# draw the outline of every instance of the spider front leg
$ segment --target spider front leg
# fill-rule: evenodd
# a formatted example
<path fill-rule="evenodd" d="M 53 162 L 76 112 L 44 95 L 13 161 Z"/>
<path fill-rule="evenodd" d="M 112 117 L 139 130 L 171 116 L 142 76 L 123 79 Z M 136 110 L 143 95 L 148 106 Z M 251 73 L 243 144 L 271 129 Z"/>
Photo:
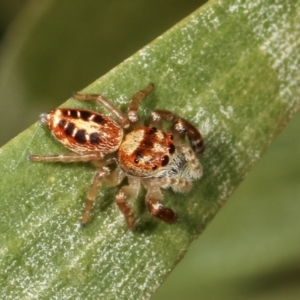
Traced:
<path fill-rule="evenodd" d="M 128 201 L 130 199 L 136 199 L 138 195 L 140 188 L 140 181 L 137 179 L 132 177 L 128 177 L 128 183 L 130 183 L 126 186 L 121 187 L 117 194 L 116 193 L 115 201 L 118 206 L 120 210 L 124 215 L 126 222 L 128 226 L 131 230 L 134 229 L 135 224 L 135 220 L 134 213 L 131 207 L 129 206 Z"/>
<path fill-rule="evenodd" d="M 172 132 L 176 141 L 183 141 L 186 134 L 190 142 L 192 148 L 195 152 L 198 157 L 203 153 L 204 149 L 204 144 L 203 139 L 199 131 L 191 123 L 177 115 L 167 110 L 154 110 L 151 115 L 151 125 L 160 127 L 163 120 L 173 123 L 172 126 Z"/>
<path fill-rule="evenodd" d="M 144 179 L 143 182 L 144 185 L 147 190 L 146 198 L 146 202 L 148 209 L 152 216 L 153 216 L 167 223 L 171 224 L 176 222 L 177 220 L 177 216 L 174 211 L 170 208 L 166 207 L 164 207 L 161 201 L 163 197 L 160 187 L 160 180 L 158 179 Z"/>

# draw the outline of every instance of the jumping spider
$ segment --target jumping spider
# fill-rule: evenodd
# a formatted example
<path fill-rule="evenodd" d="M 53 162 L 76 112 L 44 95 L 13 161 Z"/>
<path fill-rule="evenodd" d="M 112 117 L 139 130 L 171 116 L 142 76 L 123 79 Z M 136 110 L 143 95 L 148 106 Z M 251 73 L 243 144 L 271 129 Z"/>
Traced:
<path fill-rule="evenodd" d="M 183 193 L 189 191 L 193 181 L 202 176 L 202 167 L 198 160 L 204 149 L 202 137 L 198 130 L 186 120 L 167 110 L 156 110 L 152 112 L 149 126 L 142 126 L 138 124 L 138 107 L 143 98 L 151 92 L 154 85 L 150 84 L 134 95 L 129 105 L 127 114 L 123 113 L 108 100 L 99 94 L 85 94 L 76 93 L 72 96 L 78 100 L 92 100 L 103 106 L 115 116 L 115 120 L 109 117 L 94 111 L 70 108 L 62 108 L 54 110 L 47 114 L 41 114 L 41 121 L 48 126 L 56 139 L 73 152 L 56 155 L 29 155 L 29 160 L 39 162 L 93 162 L 98 168 L 88 191 L 85 207 L 81 222 L 84 226 L 88 222 L 93 205 L 96 198 L 99 185 L 104 181 L 113 186 L 118 184 L 127 176 L 128 184 L 120 188 L 115 197 L 115 201 L 123 214 L 130 229 L 135 228 L 135 219 L 132 208 L 128 204 L 128 199 L 137 197 L 142 183 L 147 191 L 145 200 L 151 214 L 167 223 L 174 223 L 177 217 L 172 209 L 164 207 L 161 201 L 163 197 L 161 188 L 165 189 L 170 188 L 174 191 Z M 162 121 L 169 121 L 172 125 L 169 133 L 162 128 Z M 114 171 L 107 166 L 116 164 Z M 190 147 L 185 143 L 186 135 L 189 141 Z"/>

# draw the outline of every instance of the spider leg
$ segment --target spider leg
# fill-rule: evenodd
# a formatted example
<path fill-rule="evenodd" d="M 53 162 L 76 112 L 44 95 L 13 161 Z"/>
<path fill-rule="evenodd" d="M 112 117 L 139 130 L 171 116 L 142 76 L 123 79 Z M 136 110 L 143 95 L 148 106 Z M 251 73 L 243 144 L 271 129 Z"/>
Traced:
<path fill-rule="evenodd" d="M 123 128 L 127 128 L 131 125 L 129 124 L 135 122 L 138 120 L 137 112 L 139 105 L 143 98 L 149 94 L 153 88 L 153 84 L 150 84 L 142 90 L 133 95 L 132 99 L 129 105 L 127 115 L 126 115 L 119 109 L 112 104 L 108 99 L 103 96 L 99 94 L 88 94 L 74 93 L 73 96 L 74 99 L 82 101 L 95 101 L 99 104 L 104 107 L 116 116 L 118 122 Z"/>
<path fill-rule="evenodd" d="M 119 167 L 113 171 L 111 171 L 108 167 L 104 166 L 98 169 L 95 175 L 87 193 L 85 207 L 82 217 L 81 224 L 82 225 L 84 226 L 88 221 L 90 217 L 91 211 L 98 193 L 99 186 L 101 185 L 102 181 L 104 181 L 108 184 L 112 186 L 119 184 L 119 183 L 124 177 L 124 173 L 120 171 Z"/>
<path fill-rule="evenodd" d="M 92 208 L 98 193 L 98 189 L 102 181 L 104 181 L 108 184 L 113 186 L 118 184 L 124 177 L 123 172 L 121 172 L 119 168 L 111 172 L 111 171 L 106 165 L 111 163 L 115 160 L 109 156 L 104 159 L 102 155 L 98 152 L 92 153 L 94 152 L 88 153 L 89 152 L 80 154 L 74 153 L 70 153 L 55 155 L 29 155 L 28 158 L 29 160 L 39 162 L 61 162 L 65 163 L 76 162 L 86 162 L 90 161 L 96 165 L 98 169 L 88 190 L 86 199 L 85 208 L 82 216 L 81 225 L 84 225 L 88 222 Z"/>
<path fill-rule="evenodd" d="M 115 115 L 120 125 L 124 128 L 128 128 L 130 124 L 127 115 L 126 115 L 119 109 L 111 103 L 108 99 L 103 96 L 99 94 L 87 94 L 75 93 L 72 95 L 74 99 L 82 101 L 95 101 L 102 106 Z"/>
<path fill-rule="evenodd" d="M 190 142 L 192 148 L 195 152 L 198 157 L 203 153 L 204 149 L 204 143 L 201 135 L 199 131 L 189 122 L 185 119 L 167 110 L 154 110 L 151 115 L 151 126 L 161 126 L 161 122 L 164 120 L 173 123 L 172 128 L 172 132 L 174 136 L 174 140 L 177 141 L 184 140 L 185 135 L 187 135 Z"/>
<path fill-rule="evenodd" d="M 137 179 L 130 177 L 128 177 L 128 182 L 130 183 L 126 186 L 121 187 L 117 194 L 116 193 L 115 201 L 118 206 L 120 210 L 124 215 L 127 224 L 130 229 L 133 229 L 135 225 L 135 220 L 134 213 L 132 209 L 128 204 L 128 200 L 132 198 L 137 198 L 140 187 L 140 181 Z"/>
<path fill-rule="evenodd" d="M 146 202 L 148 209 L 152 216 L 156 217 L 165 222 L 171 224 L 176 222 L 177 220 L 177 216 L 174 211 L 170 208 L 166 207 L 164 207 L 161 201 L 163 198 L 159 183 L 159 180 L 151 179 L 142 180 L 144 185 L 147 190 L 146 198 Z"/>
<path fill-rule="evenodd" d="M 104 157 L 103 156 L 100 152 L 88 152 L 84 153 L 68 153 L 53 155 L 30 155 L 26 158 L 31 161 L 40 162 L 62 162 L 67 163 L 76 162 L 80 162 L 95 161 L 100 160 Z"/>
<path fill-rule="evenodd" d="M 151 83 L 142 90 L 138 91 L 137 93 L 133 95 L 132 99 L 128 107 L 128 109 L 127 116 L 131 123 L 137 122 L 138 120 L 138 116 L 137 112 L 141 101 L 151 92 L 154 86 L 152 83 Z"/>

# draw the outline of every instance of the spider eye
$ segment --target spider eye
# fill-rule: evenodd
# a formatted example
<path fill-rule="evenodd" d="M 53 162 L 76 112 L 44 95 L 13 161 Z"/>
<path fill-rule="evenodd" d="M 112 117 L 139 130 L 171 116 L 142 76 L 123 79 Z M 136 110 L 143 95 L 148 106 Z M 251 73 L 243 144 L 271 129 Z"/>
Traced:
<path fill-rule="evenodd" d="M 166 166 L 169 162 L 169 156 L 165 155 L 161 160 L 162 166 Z"/>
<path fill-rule="evenodd" d="M 170 154 L 174 154 L 175 150 L 175 145 L 172 143 L 170 143 L 168 147 L 169 152 Z"/>

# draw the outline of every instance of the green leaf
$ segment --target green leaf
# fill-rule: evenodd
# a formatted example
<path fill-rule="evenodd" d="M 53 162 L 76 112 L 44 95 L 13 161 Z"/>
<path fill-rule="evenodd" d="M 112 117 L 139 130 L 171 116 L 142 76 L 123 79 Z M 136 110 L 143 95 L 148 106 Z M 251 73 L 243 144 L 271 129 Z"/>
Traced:
<path fill-rule="evenodd" d="M 164 191 L 166 205 L 172 207 L 179 215 L 178 223 L 171 226 L 151 219 L 143 204 L 142 194 L 134 207 L 140 212 L 139 222 L 143 226 L 136 232 L 130 232 L 126 227 L 122 216 L 112 200 L 117 188 L 102 187 L 94 209 L 91 224 L 82 230 L 78 225 L 87 189 L 94 172 L 93 167 L 85 164 L 37 164 L 25 160 L 28 154 L 59 153 L 65 151 L 38 122 L 2 148 L 0 157 L 1 187 L 1 241 L 1 273 L 0 282 L 2 298 L 11 299 L 38 298 L 117 299 L 147 299 L 184 254 L 192 242 L 204 229 L 216 213 L 299 106 L 299 93 L 300 73 L 297 67 L 300 60 L 300 42 L 298 38 L 300 5 L 294 1 L 238 1 L 211 1 L 192 14 L 163 35 L 85 89 L 86 93 L 101 93 L 125 110 L 130 96 L 150 82 L 155 82 L 155 90 L 143 103 L 141 112 L 144 118 L 155 108 L 170 109 L 188 119 L 199 128 L 205 139 L 206 151 L 201 161 L 204 168 L 204 176 L 187 195 L 175 194 L 170 191 Z M 64 106 L 85 107 L 102 110 L 92 103 L 78 103 L 71 99 Z"/>

